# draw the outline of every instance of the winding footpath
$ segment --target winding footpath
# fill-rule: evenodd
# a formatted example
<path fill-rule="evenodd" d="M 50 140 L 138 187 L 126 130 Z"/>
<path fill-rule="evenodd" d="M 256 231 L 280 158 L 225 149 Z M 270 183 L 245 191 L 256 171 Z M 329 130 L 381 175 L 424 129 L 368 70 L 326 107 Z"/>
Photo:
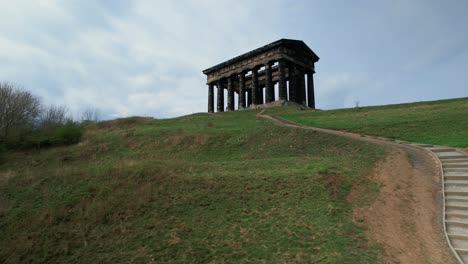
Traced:
<path fill-rule="evenodd" d="M 461 263 L 468 263 L 468 154 L 462 150 L 453 147 L 437 146 L 426 144 L 421 144 L 381 137 L 365 136 L 353 133 L 301 125 L 279 117 L 266 115 L 261 111 L 258 116 L 272 121 L 279 125 L 305 129 L 359 139 L 371 142 L 377 142 L 394 145 L 403 145 L 424 150 L 431 154 L 435 160 L 439 163 L 440 173 L 442 177 L 443 201 L 443 224 L 444 232 L 449 247 L 458 261 Z"/>

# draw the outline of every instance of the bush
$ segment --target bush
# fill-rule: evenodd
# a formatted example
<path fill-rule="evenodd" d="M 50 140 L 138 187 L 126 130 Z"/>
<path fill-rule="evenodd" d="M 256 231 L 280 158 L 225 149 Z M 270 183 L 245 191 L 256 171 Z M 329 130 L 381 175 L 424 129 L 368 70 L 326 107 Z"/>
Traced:
<path fill-rule="evenodd" d="M 30 126 L 41 113 L 41 103 L 39 98 L 17 86 L 6 82 L 0 82 L 0 141 L 9 141 L 13 138 L 18 137 L 19 133 L 23 131 L 25 127 Z"/>
<path fill-rule="evenodd" d="M 74 144 L 79 142 L 82 136 L 82 127 L 78 124 L 74 122 L 70 121 L 68 121 L 65 125 L 61 126 L 56 129 L 56 144 L 60 145 L 69 144 Z"/>
<path fill-rule="evenodd" d="M 67 108 L 64 106 L 48 106 L 42 105 L 38 97 L 12 84 L 4 82 L 0 82 L 0 143 L 0 147 L 5 149 L 26 148 L 34 147 L 37 148 L 78 143 L 82 135 L 82 127 L 77 123 L 73 122 L 71 118 L 67 116 Z M 86 117 L 98 119 L 98 110 L 88 110 Z"/>
<path fill-rule="evenodd" d="M 63 125 L 52 127 L 54 128 L 42 129 L 37 129 L 26 132 L 22 134 L 21 138 L 17 141 L 15 145 L 9 147 L 11 148 L 32 148 L 30 147 L 39 148 L 43 148 L 55 146 L 65 145 L 78 143 L 81 138 L 83 133 L 83 129 L 81 125 L 72 121 L 69 121 Z"/>

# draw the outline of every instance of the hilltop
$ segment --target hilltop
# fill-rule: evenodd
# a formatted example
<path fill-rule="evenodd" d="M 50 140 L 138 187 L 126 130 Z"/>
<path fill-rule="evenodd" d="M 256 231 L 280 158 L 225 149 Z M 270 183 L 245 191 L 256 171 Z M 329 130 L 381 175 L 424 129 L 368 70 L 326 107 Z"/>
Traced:
<path fill-rule="evenodd" d="M 377 262 L 382 256 L 382 247 L 378 242 L 369 240 L 365 234 L 366 226 L 353 219 L 353 210 L 374 204 L 383 185 L 370 177 L 378 164 L 384 161 L 386 152 L 383 146 L 311 131 L 276 126 L 272 122 L 257 117 L 255 109 L 215 114 L 197 114 L 171 119 L 131 118 L 88 124 L 80 144 L 37 150 L 10 151 L 3 156 L 0 170 L 0 262 L 85 262 L 221 262 L 252 261 L 283 262 L 320 261 L 338 263 Z M 421 142 L 429 141 L 466 147 L 466 122 L 460 119 L 466 112 L 467 98 L 455 100 L 388 106 L 326 111 L 312 110 L 299 111 L 295 106 L 267 108 L 267 113 L 281 116 L 307 124 L 406 139 Z M 435 127 L 427 132 L 426 127 Z"/>
<path fill-rule="evenodd" d="M 296 107 L 276 108 L 269 108 L 266 114 L 277 115 L 292 121 L 305 125 L 346 131 L 368 135 L 380 136 L 414 142 L 457 147 L 468 147 L 468 97 L 462 98 L 444 100 L 365 107 L 358 107 L 352 108 L 321 111 L 306 109 L 298 112 Z"/>

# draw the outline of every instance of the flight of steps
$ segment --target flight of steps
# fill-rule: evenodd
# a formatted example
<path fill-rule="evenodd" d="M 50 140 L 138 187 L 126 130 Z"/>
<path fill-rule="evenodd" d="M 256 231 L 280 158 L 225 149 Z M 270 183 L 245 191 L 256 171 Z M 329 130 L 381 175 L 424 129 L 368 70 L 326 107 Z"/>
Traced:
<path fill-rule="evenodd" d="M 445 214 L 444 218 L 446 231 L 450 244 L 462 263 L 468 263 L 468 154 L 455 148 L 417 144 L 408 144 L 418 146 L 430 151 L 440 160 L 442 166 L 444 182 Z"/>
<path fill-rule="evenodd" d="M 450 246 L 458 260 L 462 263 L 468 263 L 468 153 L 456 148 L 440 146 L 435 146 L 428 144 L 421 144 L 381 137 L 369 136 L 369 137 L 400 144 L 418 147 L 430 151 L 439 160 L 442 167 L 441 170 L 443 174 L 444 202 L 444 221 L 447 238 Z"/>

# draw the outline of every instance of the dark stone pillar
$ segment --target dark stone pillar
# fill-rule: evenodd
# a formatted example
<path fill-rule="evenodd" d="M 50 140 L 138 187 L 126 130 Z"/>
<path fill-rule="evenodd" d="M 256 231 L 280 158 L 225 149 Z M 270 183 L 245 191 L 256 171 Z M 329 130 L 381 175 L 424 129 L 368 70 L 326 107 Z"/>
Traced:
<path fill-rule="evenodd" d="M 297 77 L 297 85 L 298 89 L 297 93 L 298 99 L 297 103 L 301 104 L 306 105 L 306 95 L 305 88 L 306 90 L 304 76 L 305 74 L 304 69 L 301 65 L 299 68 L 298 66 Z"/>
<path fill-rule="evenodd" d="M 239 101 L 238 99 L 239 104 L 239 108 L 244 108 L 246 107 L 245 96 L 245 74 L 243 71 L 239 76 Z"/>
<path fill-rule="evenodd" d="M 257 104 L 258 102 L 258 92 L 259 88 L 258 81 L 258 69 L 257 67 L 253 69 L 252 70 L 252 102 L 253 104 Z"/>
<path fill-rule="evenodd" d="M 287 90 L 285 74 L 285 64 L 284 60 L 279 60 L 278 62 L 279 76 L 278 91 L 280 100 L 287 100 Z"/>
<path fill-rule="evenodd" d="M 289 71 L 289 101 L 296 102 L 297 102 L 297 78 L 296 69 L 294 64 L 290 63 L 289 67 L 288 65 Z"/>
<path fill-rule="evenodd" d="M 252 103 L 252 88 L 251 88 L 247 90 L 247 107 L 249 107 Z"/>
<path fill-rule="evenodd" d="M 213 113 L 214 111 L 214 87 L 213 83 L 210 83 L 208 86 L 208 112 Z"/>
<path fill-rule="evenodd" d="M 257 100 L 256 104 L 261 105 L 259 104 L 264 104 L 264 99 L 263 88 L 264 87 L 260 86 L 258 88 L 257 96 Z"/>
<path fill-rule="evenodd" d="M 219 80 L 217 84 L 217 111 L 219 112 L 223 112 L 224 110 L 224 93 L 221 80 Z"/>
<path fill-rule="evenodd" d="M 266 103 L 273 102 L 275 99 L 273 82 L 272 81 L 272 75 L 271 64 L 269 63 L 268 62 L 265 66 L 265 77 L 266 95 Z"/>
<path fill-rule="evenodd" d="M 228 93 L 227 98 L 228 102 L 227 103 L 227 107 L 229 111 L 233 111 L 234 109 L 234 96 L 233 81 L 231 76 L 229 77 L 228 78 L 228 82 L 227 91 Z"/>
<path fill-rule="evenodd" d="M 315 109 L 315 101 L 314 90 L 313 71 L 311 71 L 307 73 L 307 102 L 309 107 Z"/>

